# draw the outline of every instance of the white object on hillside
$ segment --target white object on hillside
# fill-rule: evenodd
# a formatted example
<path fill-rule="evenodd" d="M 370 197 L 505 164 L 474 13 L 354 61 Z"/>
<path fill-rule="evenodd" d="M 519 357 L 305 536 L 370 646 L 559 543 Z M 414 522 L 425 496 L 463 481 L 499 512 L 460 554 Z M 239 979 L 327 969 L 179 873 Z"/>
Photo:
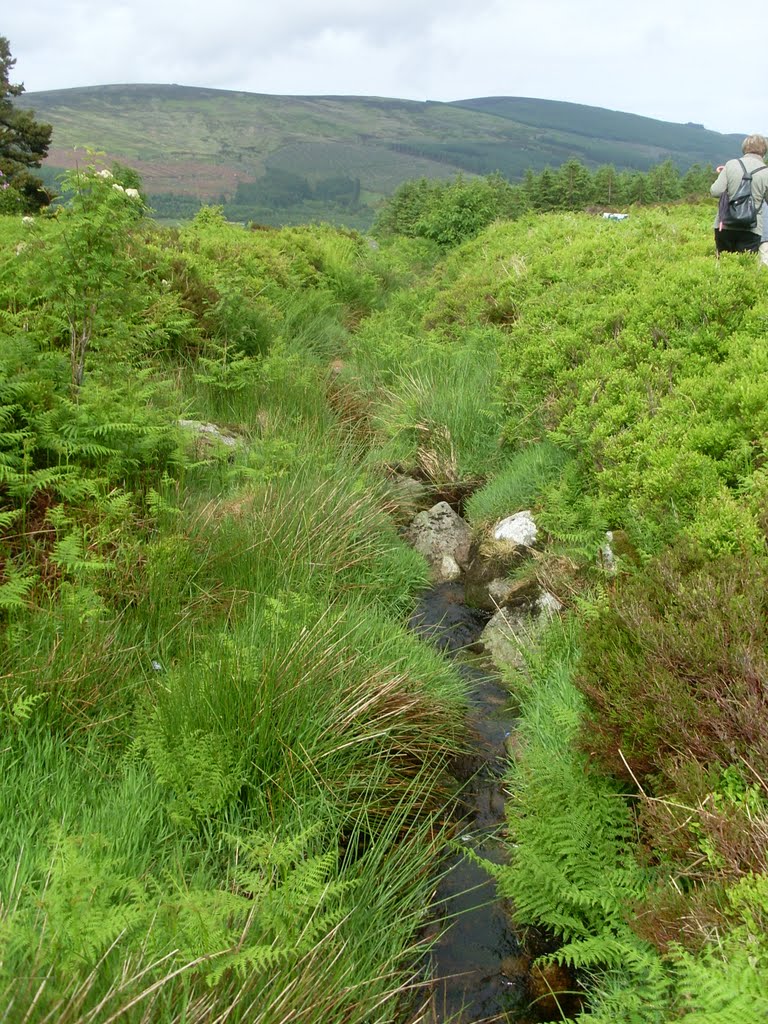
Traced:
<path fill-rule="evenodd" d="M 613 549 L 613 531 L 606 531 L 604 544 L 599 547 L 599 560 L 605 570 L 611 572 L 616 571 L 616 560 L 615 553 Z"/>
<path fill-rule="evenodd" d="M 602 215 L 603 219 L 615 220 L 620 221 L 628 218 L 628 214 L 609 212 L 603 212 Z"/>

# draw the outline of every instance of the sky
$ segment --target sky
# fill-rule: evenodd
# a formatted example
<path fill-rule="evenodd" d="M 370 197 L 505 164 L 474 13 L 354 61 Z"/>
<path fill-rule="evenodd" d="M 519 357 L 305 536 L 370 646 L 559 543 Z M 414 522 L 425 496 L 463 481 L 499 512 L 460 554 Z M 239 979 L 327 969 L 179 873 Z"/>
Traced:
<path fill-rule="evenodd" d="M 747 0 L 738 5 L 738 26 L 748 25 L 753 36 L 744 58 L 724 58 L 731 48 L 722 5 L 705 0 L 644 0 L 625 5 L 619 0 L 346 0 L 222 0 L 200 4 L 171 0 L 37 0 L 32 4 L 10 4 L 0 21 L 0 34 L 8 38 L 15 63 L 10 82 L 24 84 L 26 92 L 115 83 L 162 83 L 288 95 L 363 95 L 441 101 L 491 96 L 524 96 L 577 102 L 677 122 L 696 122 L 716 131 L 768 134 L 768 88 L 760 87 L 766 5 Z"/>

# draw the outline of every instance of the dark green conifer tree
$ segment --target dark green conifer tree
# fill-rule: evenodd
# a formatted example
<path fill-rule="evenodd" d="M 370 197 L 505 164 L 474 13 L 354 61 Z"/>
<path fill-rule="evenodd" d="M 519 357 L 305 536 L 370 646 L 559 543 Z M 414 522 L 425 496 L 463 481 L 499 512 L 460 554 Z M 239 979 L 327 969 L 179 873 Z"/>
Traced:
<path fill-rule="evenodd" d="M 680 184 L 680 191 L 682 198 L 708 196 L 710 186 L 717 176 L 713 166 L 697 163 L 691 166 L 682 178 Z"/>
<path fill-rule="evenodd" d="M 646 190 L 644 200 L 646 202 L 668 202 L 680 198 L 680 172 L 671 160 L 667 160 L 650 168 L 647 174 Z"/>
<path fill-rule="evenodd" d="M 3 183 L 14 189 L 20 194 L 25 208 L 29 210 L 39 209 L 50 201 L 50 195 L 45 189 L 41 179 L 30 173 L 30 168 L 39 168 L 48 151 L 53 126 L 35 120 L 33 111 L 16 109 L 11 101 L 25 90 L 23 84 L 10 84 L 10 73 L 16 62 L 11 55 L 10 44 L 7 38 L 0 36 L 0 170 L 3 176 Z"/>
<path fill-rule="evenodd" d="M 562 203 L 560 186 L 557 173 L 547 166 L 538 177 L 534 199 L 534 209 L 543 212 L 552 211 L 561 207 Z"/>
<path fill-rule="evenodd" d="M 557 177 L 561 195 L 560 200 L 561 207 L 568 210 L 581 210 L 592 201 L 594 189 L 592 176 L 586 166 L 576 159 L 572 158 L 565 162 L 558 171 Z"/>
<path fill-rule="evenodd" d="M 614 166 L 610 164 L 599 167 L 593 176 L 594 201 L 600 205 L 611 206 L 622 201 L 618 175 Z"/>

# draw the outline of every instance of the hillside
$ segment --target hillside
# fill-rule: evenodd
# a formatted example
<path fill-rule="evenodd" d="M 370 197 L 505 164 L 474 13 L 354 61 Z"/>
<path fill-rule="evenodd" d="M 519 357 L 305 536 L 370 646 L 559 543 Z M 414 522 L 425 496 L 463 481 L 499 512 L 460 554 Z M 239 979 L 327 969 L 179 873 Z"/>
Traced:
<path fill-rule="evenodd" d="M 507 97 L 483 98 L 444 103 L 369 97 L 321 96 L 277 96 L 170 85 L 112 85 L 24 94 L 17 102 L 54 126 L 53 143 L 45 171 L 50 180 L 85 156 L 74 147 L 94 149 L 137 168 L 160 215 L 185 216 L 202 202 L 230 202 L 234 216 L 288 224 L 318 217 L 360 226 L 369 225 L 376 207 L 404 181 L 418 177 L 445 178 L 461 173 L 487 174 L 496 171 L 513 181 L 530 168 L 540 170 L 576 157 L 592 168 L 602 164 L 642 170 L 669 158 L 683 169 L 697 162 L 716 164 L 732 151 L 739 136 L 726 136 L 695 125 L 678 125 L 601 108 L 544 100 Z"/>

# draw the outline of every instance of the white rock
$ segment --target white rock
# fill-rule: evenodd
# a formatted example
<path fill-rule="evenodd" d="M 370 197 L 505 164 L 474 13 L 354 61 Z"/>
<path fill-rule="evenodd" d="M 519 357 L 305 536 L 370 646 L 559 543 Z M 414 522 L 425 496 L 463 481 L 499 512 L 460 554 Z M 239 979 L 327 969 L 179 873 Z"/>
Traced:
<path fill-rule="evenodd" d="M 200 434 L 207 434 L 212 436 L 227 447 L 233 447 L 237 446 L 238 442 L 237 438 L 231 436 L 223 433 L 219 427 L 211 423 L 203 423 L 199 421 L 180 419 L 177 422 L 179 426 L 186 429 L 193 430 Z"/>
<path fill-rule="evenodd" d="M 516 545 L 531 547 L 536 543 L 538 531 L 530 510 L 524 510 L 504 519 L 495 525 L 492 536 L 497 540 L 510 542 Z"/>
<path fill-rule="evenodd" d="M 554 594 L 544 591 L 536 602 L 536 608 L 541 618 L 548 619 L 559 613 L 564 607 Z"/>
<path fill-rule="evenodd" d="M 605 543 L 599 548 L 599 560 L 604 569 L 610 572 L 616 571 L 616 560 L 613 548 L 613 531 L 606 531 L 605 535 L 606 539 Z"/>
<path fill-rule="evenodd" d="M 439 575 L 442 581 L 448 582 L 456 580 L 460 578 L 462 571 L 460 566 L 453 556 L 449 554 L 444 554 L 439 565 Z"/>

